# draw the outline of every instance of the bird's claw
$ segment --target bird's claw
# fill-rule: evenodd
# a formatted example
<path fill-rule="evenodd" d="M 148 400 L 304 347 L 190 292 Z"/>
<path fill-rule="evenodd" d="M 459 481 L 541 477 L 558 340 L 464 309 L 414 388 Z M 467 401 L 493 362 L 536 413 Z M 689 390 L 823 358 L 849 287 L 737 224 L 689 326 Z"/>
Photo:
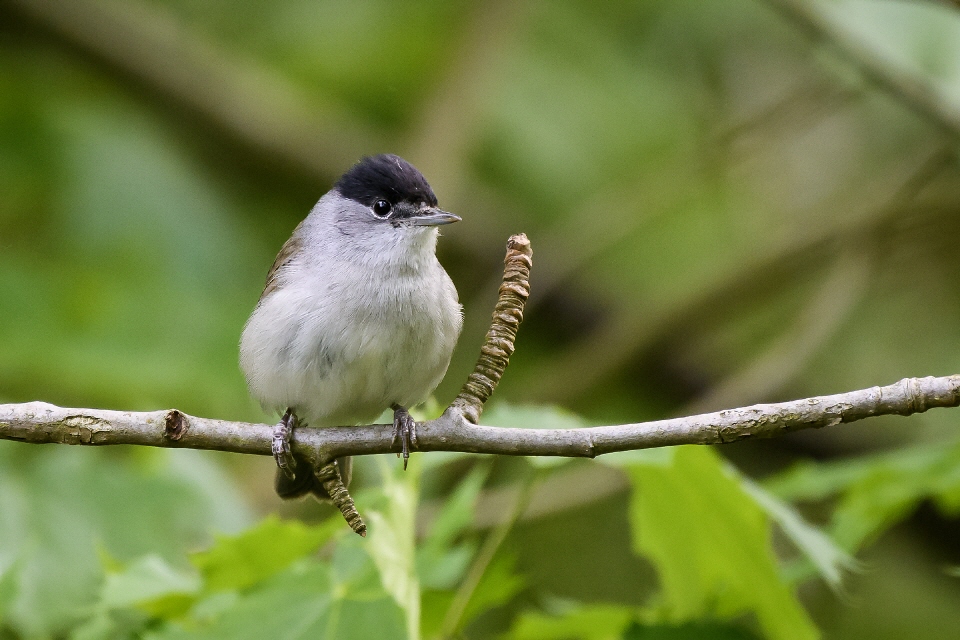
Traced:
<path fill-rule="evenodd" d="M 293 430 L 296 426 L 297 422 L 296 416 L 291 409 L 287 409 L 282 419 L 274 428 L 272 443 L 272 452 L 278 466 L 287 478 L 291 480 L 295 479 L 295 472 L 296 462 L 291 450 L 291 439 Z"/>
<path fill-rule="evenodd" d="M 403 468 L 406 470 L 411 449 L 416 449 L 418 444 L 416 433 L 416 422 L 406 409 L 399 405 L 393 405 L 394 413 L 392 445 L 397 445 L 398 438 L 401 444 L 401 452 L 396 453 L 399 458 L 402 453 L 403 461 Z"/>

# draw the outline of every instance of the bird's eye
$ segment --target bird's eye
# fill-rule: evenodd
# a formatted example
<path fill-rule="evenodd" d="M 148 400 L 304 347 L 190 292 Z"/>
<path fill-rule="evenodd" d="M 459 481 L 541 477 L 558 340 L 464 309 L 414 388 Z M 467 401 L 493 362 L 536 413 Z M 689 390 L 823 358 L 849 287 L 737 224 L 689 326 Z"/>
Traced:
<path fill-rule="evenodd" d="M 372 209 L 375 214 L 380 217 L 385 217 L 390 213 L 391 207 L 390 203 L 387 201 L 382 199 L 376 201 L 373 206 Z"/>

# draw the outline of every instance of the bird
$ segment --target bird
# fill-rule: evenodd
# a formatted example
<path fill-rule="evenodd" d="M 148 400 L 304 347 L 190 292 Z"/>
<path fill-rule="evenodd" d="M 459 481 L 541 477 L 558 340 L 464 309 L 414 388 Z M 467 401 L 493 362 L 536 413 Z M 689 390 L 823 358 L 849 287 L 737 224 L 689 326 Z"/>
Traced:
<path fill-rule="evenodd" d="M 426 399 L 439 384 L 448 367 L 462 327 L 462 309 L 454 283 L 435 256 L 440 226 L 461 221 L 458 215 L 439 209 L 435 194 L 419 170 L 395 154 L 368 155 L 347 170 L 320 199 L 282 247 L 267 275 L 265 287 L 241 334 L 238 359 L 250 393 L 265 410 L 283 415 L 274 429 L 272 450 L 277 464 L 275 490 L 284 499 L 311 494 L 324 501 L 330 498 L 308 463 L 290 452 L 292 430 L 299 428 L 369 424 L 388 408 L 393 410 L 394 443 L 400 440 L 405 470 L 410 449 L 416 446 L 415 422 L 407 410 Z M 351 459 L 339 458 L 336 463 L 344 484 L 350 484 Z"/>

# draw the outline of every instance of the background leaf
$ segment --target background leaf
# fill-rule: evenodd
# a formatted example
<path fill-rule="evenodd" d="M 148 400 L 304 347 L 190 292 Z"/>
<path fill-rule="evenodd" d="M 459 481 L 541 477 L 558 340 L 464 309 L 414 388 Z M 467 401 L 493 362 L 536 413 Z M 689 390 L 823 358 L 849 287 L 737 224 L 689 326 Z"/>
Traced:
<path fill-rule="evenodd" d="M 763 512 L 724 469 L 716 453 L 704 447 L 688 446 L 676 450 L 672 467 L 637 465 L 629 470 L 634 492 L 631 502 L 631 517 L 636 551 L 650 559 L 657 568 L 664 589 L 658 606 L 666 621 L 682 622 L 712 615 L 729 618 L 748 612 L 754 613 L 766 636 L 772 638 L 813 638 L 819 635 L 807 615 L 778 575 L 776 561 L 770 548 L 770 525 Z"/>
<path fill-rule="evenodd" d="M 315 551 L 335 534 L 342 531 L 342 523 L 333 518 L 322 525 L 310 527 L 296 521 L 280 521 L 276 516 L 269 516 L 252 528 L 235 537 L 218 536 L 214 547 L 207 551 L 195 553 L 190 560 L 201 571 L 206 589 L 217 590 L 244 589 L 286 569 L 291 563 Z"/>
<path fill-rule="evenodd" d="M 508 636 L 512 640 L 544 640 L 560 637 L 581 638 L 587 640 L 612 640 L 622 638 L 635 614 L 629 607 L 605 606 L 594 606 L 575 609 L 559 617 L 552 617 L 537 613 L 532 613 L 520 617 Z"/>
<path fill-rule="evenodd" d="M 151 553 L 174 563 L 183 563 L 183 549 L 205 542 L 211 530 L 235 530 L 250 520 L 250 513 L 230 483 L 225 482 L 209 458 L 195 451 L 144 450 L 135 454 L 126 450 L 89 450 L 77 452 L 62 446 L 42 452 L 2 441 L 0 445 L 0 503 L 4 515 L 0 529 L 0 564 L 5 565 L 17 587 L 8 609 L 7 622 L 28 637 L 41 636 L 69 626 L 96 597 L 102 574 L 96 547 L 101 544 L 123 561 Z M 201 477 L 211 482 L 199 483 L 192 479 Z"/>
<path fill-rule="evenodd" d="M 379 571 L 383 587 L 403 610 L 406 617 L 407 636 L 412 640 L 420 638 L 420 584 L 416 569 L 415 538 L 415 517 L 418 499 L 419 463 L 414 461 L 406 471 L 399 465 L 390 465 L 385 461 L 393 456 L 381 456 L 377 459 L 380 465 L 384 503 L 384 510 L 370 510 L 367 516 L 370 523 L 368 534 L 368 551 Z"/>
<path fill-rule="evenodd" d="M 855 550 L 871 542 L 880 532 L 907 516 L 922 500 L 931 499 L 947 516 L 955 516 L 960 509 L 960 445 L 918 447 L 841 462 L 800 464 L 767 482 L 771 490 L 781 496 L 795 500 L 821 500 L 839 495 L 829 528 L 833 536 L 844 548 Z"/>

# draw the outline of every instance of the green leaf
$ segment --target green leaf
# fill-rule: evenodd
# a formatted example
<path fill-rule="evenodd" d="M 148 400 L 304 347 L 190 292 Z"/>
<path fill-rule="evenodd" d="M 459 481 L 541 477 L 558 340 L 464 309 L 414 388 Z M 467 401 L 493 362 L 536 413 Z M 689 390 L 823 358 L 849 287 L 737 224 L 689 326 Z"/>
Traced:
<path fill-rule="evenodd" d="M 770 526 L 763 511 L 743 489 L 736 477 L 725 471 L 722 460 L 714 451 L 705 447 L 688 446 L 676 449 L 672 466 L 638 465 L 628 469 L 634 490 L 631 500 L 630 515 L 635 550 L 652 561 L 658 570 L 662 587 L 660 609 L 667 622 L 683 622 L 712 617 L 727 619 L 753 612 L 767 637 L 777 639 L 804 639 L 817 637 L 818 633 L 806 613 L 779 576 L 776 560 L 771 549 Z"/>
<path fill-rule="evenodd" d="M 673 457 L 676 447 L 657 447 L 659 448 L 644 449 L 616 452 L 609 454 L 605 454 L 597 459 L 602 463 L 614 467 L 626 467 L 634 465 L 651 465 L 668 467 L 673 464 Z"/>
<path fill-rule="evenodd" d="M 149 624 L 149 618 L 141 612 L 132 610 L 121 610 L 110 611 L 102 610 L 81 624 L 71 629 L 69 636 L 69 640 L 120 640 L 140 638 Z"/>
<path fill-rule="evenodd" d="M 843 548 L 856 550 L 872 542 L 880 533 L 908 516 L 923 498 L 935 491 L 927 482 L 931 479 L 913 475 L 905 475 L 889 469 L 879 468 L 845 491 L 832 516 L 829 531 Z"/>
<path fill-rule="evenodd" d="M 442 550 L 428 549 L 420 549 L 417 553 L 417 572 L 421 584 L 424 589 L 443 590 L 455 588 L 462 578 L 470 564 L 477 550 L 478 545 L 476 541 L 472 540 Z"/>
<path fill-rule="evenodd" d="M 527 580 L 516 571 L 517 560 L 515 555 L 501 550 L 487 568 L 468 602 L 461 620 L 461 628 L 465 627 L 469 622 L 482 613 L 490 609 L 506 604 L 527 585 Z"/>
<path fill-rule="evenodd" d="M 820 500 L 839 494 L 840 498 L 831 519 L 829 530 L 833 538 L 845 549 L 855 550 L 870 542 L 884 530 L 907 516 L 923 500 L 929 498 L 948 516 L 960 512 L 960 443 L 949 446 L 922 446 L 854 459 L 821 463 L 803 463 L 765 483 L 771 492 L 790 500 Z"/>
<path fill-rule="evenodd" d="M 282 521 L 275 515 L 270 515 L 254 527 L 236 536 L 217 536 L 215 545 L 209 550 L 193 554 L 191 561 L 202 573 L 206 590 L 244 589 L 286 569 L 292 562 L 314 552 L 344 527 L 340 518 L 332 518 L 323 524 L 311 526 L 296 520 Z"/>
<path fill-rule="evenodd" d="M 537 612 L 527 612 L 519 616 L 506 636 L 507 640 L 553 640 L 557 638 L 576 638 L 582 640 L 620 640 L 631 621 L 636 617 L 636 611 L 632 608 L 619 605 L 593 605 L 576 608 L 557 617 Z"/>
<path fill-rule="evenodd" d="M 184 573 L 175 569 L 156 555 L 147 555 L 132 563 L 119 572 L 108 574 L 102 589 L 98 606 L 103 609 L 118 609 L 135 607 L 154 617 L 169 618 L 176 617 L 184 613 L 193 602 L 200 587 L 200 580 L 197 575 Z"/>
<path fill-rule="evenodd" d="M 70 640 L 101 640 L 116 637 L 117 633 L 117 625 L 107 611 L 101 611 L 85 622 L 72 629 L 70 635 Z"/>
<path fill-rule="evenodd" d="M 855 570 L 859 566 L 855 559 L 838 546 L 829 536 L 818 528 L 806 522 L 796 510 L 747 478 L 740 475 L 741 486 L 780 528 L 804 555 L 830 587 L 836 591 L 840 590 L 844 570 Z"/>
<path fill-rule="evenodd" d="M 421 595 L 421 635 L 426 638 L 435 638 L 440 634 L 445 617 L 454 597 L 454 591 L 436 591 L 424 588 Z"/>
<path fill-rule="evenodd" d="M 560 407 L 548 405 L 515 405 L 504 402 L 497 402 L 483 414 L 483 423 L 490 426 L 538 429 L 571 429 L 589 426 L 587 422 L 580 416 Z"/>
<path fill-rule="evenodd" d="M 186 549 L 207 543 L 210 530 L 233 531 L 250 521 L 250 512 L 233 484 L 225 480 L 212 455 L 197 451 L 145 449 L 132 456 L 129 448 L 104 449 L 61 447 L 42 448 L 32 445 L 0 441 L 0 567 L 17 560 L 9 577 L 17 586 L 5 614 L 5 623 L 27 637 L 42 637 L 72 626 L 97 600 L 104 574 L 97 550 L 104 549 L 123 563 L 151 553 L 172 562 L 183 558 Z"/>
<path fill-rule="evenodd" d="M 429 532 L 421 543 L 417 551 L 417 572 L 423 587 L 436 590 L 453 588 L 459 581 L 470 562 L 477 546 L 474 540 L 454 546 L 454 542 L 473 522 L 476 500 L 490 471 L 491 465 L 487 460 L 475 465 L 448 498 L 444 500 L 443 506 L 430 527 Z"/>
<path fill-rule="evenodd" d="M 658 624 L 652 625 L 642 625 L 635 622 L 622 636 L 623 640 L 754 640 L 756 636 L 736 626 L 721 623 L 703 622 L 675 625 Z"/>
<path fill-rule="evenodd" d="M 849 489 L 883 469 L 913 476 L 929 474 L 929 470 L 940 465 L 944 458 L 955 459 L 960 453 L 957 446 L 945 447 L 939 445 L 934 447 L 926 446 L 913 447 L 875 455 L 866 455 L 855 458 L 822 462 L 802 462 L 764 482 L 764 486 L 777 496 L 791 501 L 824 499 Z"/>
<path fill-rule="evenodd" d="M 405 636 L 404 614 L 391 597 L 378 586 L 375 568 L 365 554 L 361 553 L 356 558 L 366 559 L 350 573 L 350 582 L 340 583 L 329 564 L 307 559 L 301 560 L 237 597 L 231 604 L 222 608 L 212 621 L 203 623 L 198 621 L 169 624 L 159 632 L 144 636 L 152 640 L 186 640 L 190 639 L 257 640 L 265 638 L 283 638 L 287 640 L 358 640 L 372 638 L 400 638 Z M 375 589 L 355 588 L 358 584 L 375 585 Z"/>
<path fill-rule="evenodd" d="M 366 548 L 378 568 L 383 587 L 403 610 L 406 616 L 407 636 L 410 640 L 419 639 L 420 621 L 420 583 L 416 572 L 415 537 L 415 519 L 418 500 L 419 476 L 422 469 L 418 458 L 412 458 L 406 472 L 394 460 L 392 456 L 379 456 L 377 460 L 381 470 L 382 490 L 387 506 L 382 510 L 369 509 L 366 516 L 369 523 Z"/>
<path fill-rule="evenodd" d="M 527 580 L 516 571 L 516 558 L 513 554 L 500 551 L 488 566 L 472 594 L 459 621 L 458 629 L 463 629 L 475 618 L 485 612 L 509 602 L 526 586 Z M 453 601 L 456 584 L 449 591 L 424 590 L 422 598 L 422 632 L 425 637 L 432 638 L 441 631 L 444 620 Z"/>
<path fill-rule="evenodd" d="M 457 536 L 464 532 L 473 522 L 476 500 L 490 472 L 491 466 L 490 461 L 484 461 L 475 465 L 446 500 L 441 510 L 432 524 L 422 546 L 435 546 L 441 548 L 449 547 Z"/>

